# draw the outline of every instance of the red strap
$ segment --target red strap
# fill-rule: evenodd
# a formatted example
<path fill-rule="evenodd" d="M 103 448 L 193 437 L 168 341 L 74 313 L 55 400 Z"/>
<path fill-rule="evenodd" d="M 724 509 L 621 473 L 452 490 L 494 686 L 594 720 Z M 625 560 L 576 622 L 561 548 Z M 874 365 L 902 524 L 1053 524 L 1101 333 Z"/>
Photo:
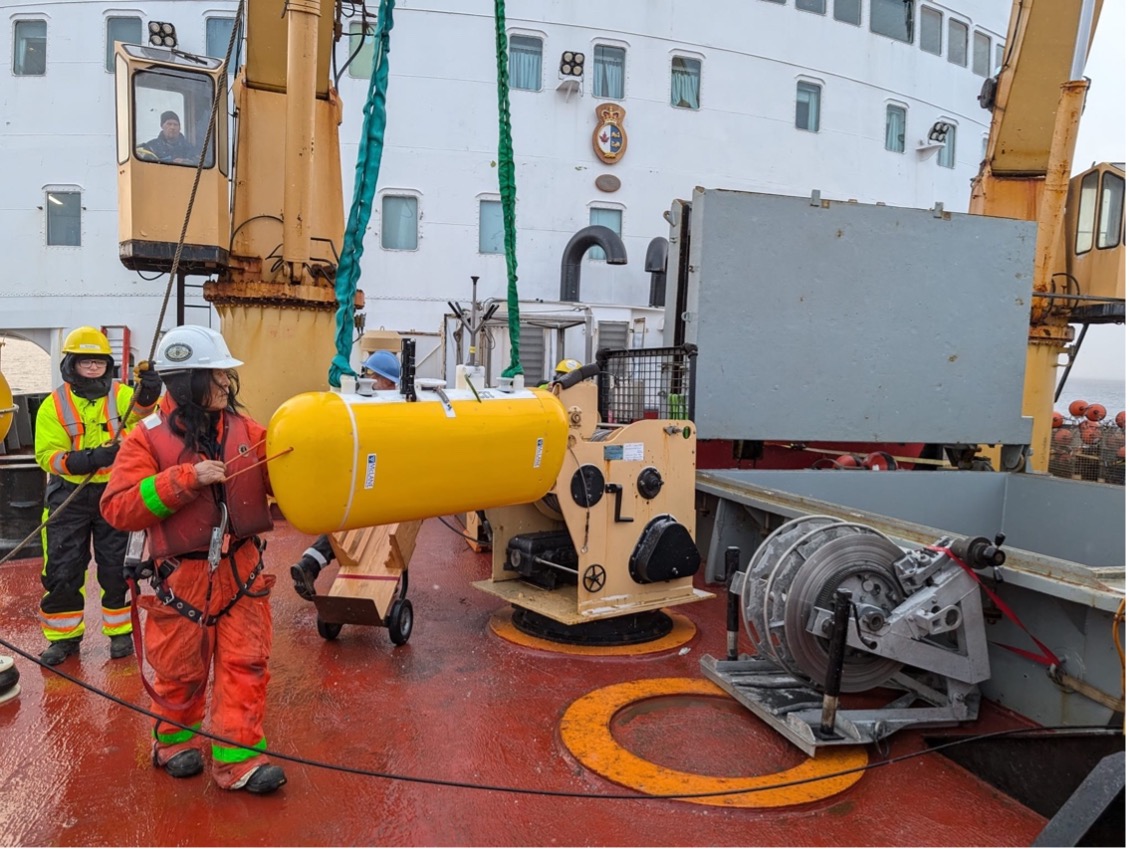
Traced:
<path fill-rule="evenodd" d="M 187 709 L 195 700 L 198 694 L 203 688 L 208 678 L 209 653 L 207 632 L 203 630 L 201 653 L 204 664 L 204 677 L 184 702 L 172 702 L 159 695 L 154 689 L 146 677 L 144 670 L 144 653 L 140 621 L 137 604 L 138 592 L 135 578 L 130 577 L 127 581 L 130 590 L 131 602 L 130 614 L 136 654 L 138 659 L 140 677 L 145 690 L 156 703 L 168 710 L 177 711 Z"/>
<path fill-rule="evenodd" d="M 953 553 L 951 549 L 947 547 L 930 546 L 926 549 L 944 554 L 962 569 L 979 584 L 993 603 L 1000 609 L 1003 614 L 1029 636 L 1042 652 L 1041 654 L 1001 643 L 993 643 L 999 646 L 1012 651 L 1032 661 L 1056 667 L 1060 662 L 1059 658 L 1030 631 L 1026 627 L 1010 607 L 975 573 L 973 569 Z"/>

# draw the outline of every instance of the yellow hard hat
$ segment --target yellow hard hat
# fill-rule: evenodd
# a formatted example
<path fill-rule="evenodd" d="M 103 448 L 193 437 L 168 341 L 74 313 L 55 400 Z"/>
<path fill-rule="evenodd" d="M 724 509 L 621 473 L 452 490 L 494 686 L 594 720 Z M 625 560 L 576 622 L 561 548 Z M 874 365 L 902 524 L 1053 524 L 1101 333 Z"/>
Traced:
<path fill-rule="evenodd" d="M 94 327 L 84 326 L 75 329 L 68 334 L 64 342 L 62 351 L 66 353 L 102 355 L 111 356 L 112 354 L 108 339 L 103 333 Z"/>
<path fill-rule="evenodd" d="M 560 361 L 555 368 L 555 373 L 562 375 L 581 368 L 582 366 L 581 362 L 575 359 L 568 358 Z"/>

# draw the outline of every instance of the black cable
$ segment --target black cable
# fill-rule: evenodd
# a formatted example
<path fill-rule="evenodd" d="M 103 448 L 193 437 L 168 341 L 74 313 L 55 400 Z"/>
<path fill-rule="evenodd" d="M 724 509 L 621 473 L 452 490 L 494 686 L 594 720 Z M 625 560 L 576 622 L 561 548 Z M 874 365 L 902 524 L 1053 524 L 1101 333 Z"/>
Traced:
<path fill-rule="evenodd" d="M 112 695 L 53 667 L 39 662 L 36 657 L 0 638 L 0 645 L 87 690 L 114 703 L 153 719 L 220 743 L 306 766 L 389 780 L 482 791 L 576 799 L 619 800 L 677 800 L 710 798 L 746 794 L 796 786 L 853 774 L 917 758 L 953 747 L 1009 735 L 1042 732 L 1077 730 L 1102 730 L 1121 731 L 1121 726 L 1072 725 L 1054 726 L 1022 727 L 976 735 L 940 744 L 896 757 L 876 761 L 860 767 L 842 770 L 818 776 L 756 787 L 700 793 L 691 791 L 668 795 L 632 794 L 608 794 L 532 789 L 402 775 L 328 763 L 250 746 L 202 729 L 197 729 L 167 718 Z"/>
<path fill-rule="evenodd" d="M 449 523 L 442 517 L 437 516 L 437 520 L 454 532 L 471 542 L 478 544 L 481 544 L 480 540 L 467 535 L 466 533 Z"/>

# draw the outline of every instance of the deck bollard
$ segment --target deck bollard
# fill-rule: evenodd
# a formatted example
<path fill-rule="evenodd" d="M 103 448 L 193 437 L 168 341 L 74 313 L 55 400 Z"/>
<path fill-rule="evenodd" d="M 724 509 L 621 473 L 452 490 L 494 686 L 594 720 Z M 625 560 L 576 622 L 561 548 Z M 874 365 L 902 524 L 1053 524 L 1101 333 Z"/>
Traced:
<path fill-rule="evenodd" d="M 728 591 L 727 602 L 727 660 L 734 661 L 738 660 L 738 635 L 740 595 L 730 589 L 732 579 L 737 571 L 740 559 L 740 548 L 734 546 L 726 547 L 724 558 L 725 583 Z"/>

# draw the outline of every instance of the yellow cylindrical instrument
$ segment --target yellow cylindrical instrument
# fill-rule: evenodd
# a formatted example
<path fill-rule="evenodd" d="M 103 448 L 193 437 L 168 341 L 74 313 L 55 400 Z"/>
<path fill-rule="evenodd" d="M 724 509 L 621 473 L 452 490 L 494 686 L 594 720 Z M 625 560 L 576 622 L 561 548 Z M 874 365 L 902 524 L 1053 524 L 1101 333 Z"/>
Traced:
<path fill-rule="evenodd" d="M 553 489 L 566 451 L 567 424 L 564 408 L 555 396 L 543 390 L 500 391 L 445 390 L 420 390 L 418 401 L 408 402 L 396 391 L 379 391 L 370 396 L 325 392 L 304 393 L 285 401 L 269 421 L 267 443 L 268 467 L 274 495 L 285 518 L 302 532 L 317 534 L 536 501 Z"/>

